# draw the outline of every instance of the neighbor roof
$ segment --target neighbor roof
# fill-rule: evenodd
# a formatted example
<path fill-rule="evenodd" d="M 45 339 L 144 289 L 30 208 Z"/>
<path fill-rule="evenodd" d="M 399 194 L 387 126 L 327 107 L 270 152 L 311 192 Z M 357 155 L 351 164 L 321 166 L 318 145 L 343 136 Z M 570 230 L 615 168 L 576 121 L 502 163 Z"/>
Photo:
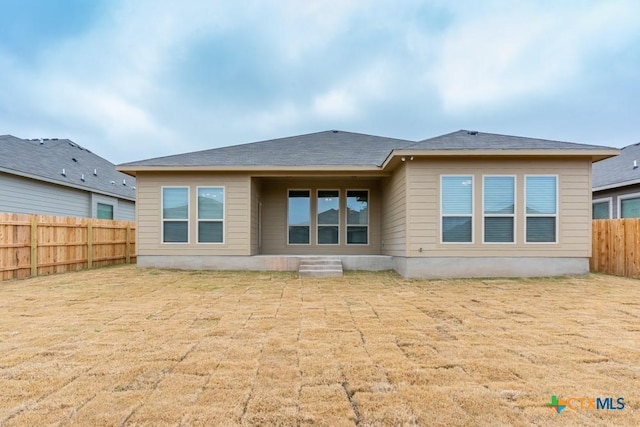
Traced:
<path fill-rule="evenodd" d="M 156 158 L 118 165 L 119 170 L 131 173 L 141 170 L 169 169 L 170 170 L 220 168 L 225 169 L 240 168 L 244 169 L 309 167 L 333 169 L 366 168 L 373 170 L 381 170 L 393 157 L 408 153 L 412 155 L 468 155 L 471 149 L 477 152 L 473 154 L 509 154 L 522 155 L 526 149 L 528 155 L 539 151 L 541 155 L 549 154 L 562 155 L 579 155 L 590 156 L 595 159 L 605 158 L 617 154 L 617 150 L 607 147 L 467 131 L 463 130 L 418 142 L 335 130 L 327 131 L 189 153 Z"/>
<path fill-rule="evenodd" d="M 640 143 L 636 143 L 622 148 L 620 152 L 619 156 L 606 159 L 593 164 L 592 175 L 592 186 L 594 191 L 602 190 L 640 183 Z"/>
<path fill-rule="evenodd" d="M 0 135 L 0 172 L 3 172 L 93 192 L 104 194 L 129 200 L 135 200 L 135 179 L 116 170 L 115 165 L 68 139 L 22 139 L 9 135 Z"/>

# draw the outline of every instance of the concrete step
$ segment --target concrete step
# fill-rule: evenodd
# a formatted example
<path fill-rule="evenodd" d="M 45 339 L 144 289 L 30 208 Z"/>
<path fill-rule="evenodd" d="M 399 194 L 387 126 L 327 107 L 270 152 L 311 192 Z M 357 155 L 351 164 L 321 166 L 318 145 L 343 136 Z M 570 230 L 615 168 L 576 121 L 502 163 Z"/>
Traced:
<path fill-rule="evenodd" d="M 301 260 L 299 267 L 299 277 L 338 277 L 343 275 L 342 261 L 339 259 L 328 257 L 313 257 L 311 258 L 305 258 Z"/>

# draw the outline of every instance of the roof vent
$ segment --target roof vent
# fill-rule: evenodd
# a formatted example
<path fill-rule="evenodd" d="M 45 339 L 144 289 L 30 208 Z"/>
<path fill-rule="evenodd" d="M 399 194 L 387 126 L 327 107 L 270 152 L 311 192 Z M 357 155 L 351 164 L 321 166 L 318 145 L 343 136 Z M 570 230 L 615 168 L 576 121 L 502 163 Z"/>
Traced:
<path fill-rule="evenodd" d="M 72 161 L 77 163 L 79 161 L 75 158 L 72 158 Z"/>
<path fill-rule="evenodd" d="M 81 181 L 84 182 L 85 182 L 85 175 L 83 174 L 81 174 Z"/>
<path fill-rule="evenodd" d="M 45 139 L 41 138 L 39 140 L 40 145 L 44 145 L 44 140 Z"/>
<path fill-rule="evenodd" d="M 111 185 L 115 185 L 117 183 L 113 180 L 111 180 L 110 183 Z"/>
<path fill-rule="evenodd" d="M 94 169 L 93 174 L 95 176 L 97 176 L 98 175 L 97 170 L 98 169 Z"/>
<path fill-rule="evenodd" d="M 336 130 L 332 130 L 332 133 L 337 133 L 340 131 Z"/>
<path fill-rule="evenodd" d="M 122 185 L 124 186 L 128 185 L 126 183 L 126 179 L 123 179 Z"/>
<path fill-rule="evenodd" d="M 62 170 L 62 171 L 61 175 L 66 177 L 66 171 L 64 167 Z"/>
<path fill-rule="evenodd" d="M 478 134 L 478 132 L 476 131 L 467 131 L 467 134 L 470 135 L 474 136 Z"/>
<path fill-rule="evenodd" d="M 634 160 L 633 163 L 633 169 L 637 169 L 638 168 L 637 161 L 638 160 Z"/>

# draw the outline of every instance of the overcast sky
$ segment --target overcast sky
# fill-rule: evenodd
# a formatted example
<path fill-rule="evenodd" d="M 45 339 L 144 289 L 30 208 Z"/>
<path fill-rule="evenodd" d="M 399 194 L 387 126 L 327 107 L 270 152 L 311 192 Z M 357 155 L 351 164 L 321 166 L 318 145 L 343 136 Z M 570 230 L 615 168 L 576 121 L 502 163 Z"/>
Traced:
<path fill-rule="evenodd" d="M 559 1 L 281 0 L 0 0 L 0 133 L 25 138 L 69 138 L 115 163 L 332 129 L 419 140 L 463 129 L 621 147 L 640 141 L 640 0 Z"/>

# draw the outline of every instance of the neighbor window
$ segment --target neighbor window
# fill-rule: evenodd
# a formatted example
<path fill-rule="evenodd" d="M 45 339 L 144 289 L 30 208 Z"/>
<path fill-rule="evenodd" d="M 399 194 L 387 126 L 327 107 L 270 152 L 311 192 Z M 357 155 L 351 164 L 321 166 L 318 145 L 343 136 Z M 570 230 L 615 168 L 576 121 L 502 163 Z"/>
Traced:
<path fill-rule="evenodd" d="M 514 243 L 514 230 L 515 178 L 512 176 L 485 176 L 483 188 L 484 236 L 484 242 L 489 243 Z"/>
<path fill-rule="evenodd" d="M 557 240 L 557 176 L 526 176 L 526 242 L 531 243 L 555 243 Z"/>
<path fill-rule="evenodd" d="M 611 199 L 606 200 L 594 201 L 592 204 L 592 219 L 611 219 Z"/>
<path fill-rule="evenodd" d="M 197 211 L 198 215 L 198 243 L 223 243 L 224 237 L 224 187 L 198 187 Z"/>
<path fill-rule="evenodd" d="M 347 244 L 368 244 L 368 233 L 369 215 L 368 211 L 369 195 L 368 190 L 348 190 L 346 199 L 347 205 Z"/>
<path fill-rule="evenodd" d="M 318 190 L 317 197 L 317 244 L 339 244 L 339 190 Z"/>
<path fill-rule="evenodd" d="M 310 190 L 289 190 L 288 197 L 288 244 L 310 244 L 310 221 L 311 217 L 310 208 Z"/>
<path fill-rule="evenodd" d="M 441 238 L 443 243 L 472 243 L 473 197 L 473 176 L 441 176 Z"/>
<path fill-rule="evenodd" d="M 114 218 L 114 210 L 113 205 L 106 204 L 102 203 L 97 203 L 97 218 L 100 219 L 104 219 L 113 220 Z"/>
<path fill-rule="evenodd" d="M 189 213 L 189 187 L 164 187 L 162 190 L 162 218 L 163 226 L 162 241 L 166 243 L 188 243 Z"/>
<path fill-rule="evenodd" d="M 633 197 L 620 198 L 619 218 L 640 218 L 640 197 L 634 195 Z"/>

